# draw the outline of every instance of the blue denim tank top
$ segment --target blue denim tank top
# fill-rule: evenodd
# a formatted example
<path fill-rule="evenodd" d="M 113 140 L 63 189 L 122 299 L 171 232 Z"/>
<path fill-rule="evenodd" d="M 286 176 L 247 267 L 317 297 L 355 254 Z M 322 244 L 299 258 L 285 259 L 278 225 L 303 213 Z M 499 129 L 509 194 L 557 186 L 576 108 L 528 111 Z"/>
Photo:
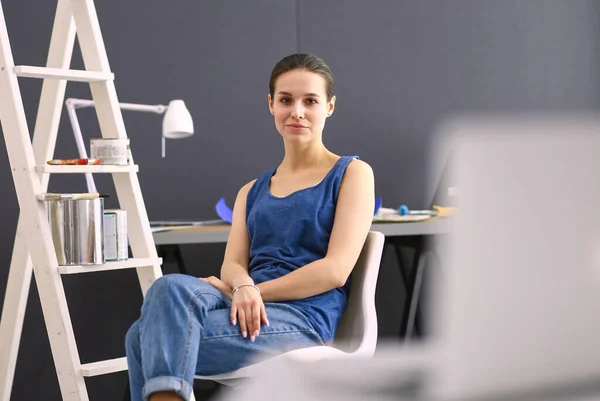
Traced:
<path fill-rule="evenodd" d="M 248 192 L 246 204 L 246 216 L 250 242 L 249 274 L 256 284 L 265 282 L 282 276 L 326 256 L 334 219 L 339 189 L 346 167 L 356 156 L 342 156 L 319 184 L 302 189 L 284 197 L 273 196 L 269 189 L 271 178 L 277 169 L 269 170 L 261 175 Z M 346 308 L 349 291 L 349 281 L 343 286 L 308 298 L 286 302 L 305 314 L 325 343 L 331 343 L 343 312 Z"/>

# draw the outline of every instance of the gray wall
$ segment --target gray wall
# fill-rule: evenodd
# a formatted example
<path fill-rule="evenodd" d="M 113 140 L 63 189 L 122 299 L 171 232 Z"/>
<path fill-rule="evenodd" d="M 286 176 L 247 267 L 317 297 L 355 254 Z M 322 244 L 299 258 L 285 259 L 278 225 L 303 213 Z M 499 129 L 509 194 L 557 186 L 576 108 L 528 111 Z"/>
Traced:
<path fill-rule="evenodd" d="M 449 113 L 460 111 L 537 110 L 596 110 L 600 104 L 600 38 L 599 3 L 594 1 L 548 0 L 419 0 L 343 0 L 181 1 L 133 0 L 122 2 L 99 1 L 97 7 L 120 101 L 159 104 L 178 97 L 185 100 L 195 120 L 196 135 L 190 139 L 168 142 L 166 159 L 160 159 L 160 116 L 139 113 L 124 115 L 150 219 L 186 218 L 215 219 L 214 204 L 223 195 L 231 205 L 239 187 L 282 159 L 282 145 L 266 107 L 267 83 L 271 67 L 283 56 L 298 51 L 314 53 L 326 59 L 336 75 L 338 106 L 324 133 L 326 146 L 340 154 L 358 154 L 375 168 L 377 192 L 391 208 L 405 202 L 415 208 L 428 205 L 424 180 L 426 143 L 437 121 Z M 123 338 L 129 324 L 136 318 L 141 302 L 134 272 L 107 272 L 63 279 L 83 363 L 124 355 Z M 35 286 L 31 287 L 12 400 L 61 399 Z M 44 65 L 52 21 L 54 1 L 3 1 L 16 64 Z M 0 182 L 5 190 L 0 211 L 0 288 L 5 288 L 17 219 L 18 208 L 6 154 L 0 152 Z M 403 295 L 395 263 L 387 257 L 382 267 L 377 299 L 381 337 L 392 337 L 398 328 Z M 187 246 L 182 247 L 188 267 L 193 275 L 217 274 L 224 246 L 220 245 Z M 126 379 L 124 372 L 88 380 L 91 399 L 120 399 Z M 35 80 L 20 80 L 29 122 L 33 127 L 41 83 Z M 65 115 L 60 127 L 56 157 L 72 157 L 77 153 Z M 83 177 L 52 177 L 49 191 L 77 192 L 85 190 Z M 86 138 L 99 135 L 94 112 L 90 109 L 78 112 Z M 85 84 L 69 84 L 67 96 L 89 98 Z M 101 192 L 114 193 L 107 176 L 96 178 Z M 79 53 L 75 53 L 73 68 L 82 66 Z M 164 272 L 175 271 L 167 265 Z M 117 206 L 111 199 L 107 206 Z"/>

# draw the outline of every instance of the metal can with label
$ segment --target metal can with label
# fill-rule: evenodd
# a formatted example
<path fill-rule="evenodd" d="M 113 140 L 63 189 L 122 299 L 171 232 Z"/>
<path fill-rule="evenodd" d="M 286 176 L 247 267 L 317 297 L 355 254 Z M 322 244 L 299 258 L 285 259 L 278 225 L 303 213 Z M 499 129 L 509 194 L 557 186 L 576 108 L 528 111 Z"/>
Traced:
<path fill-rule="evenodd" d="M 100 160 L 100 164 L 119 165 L 128 165 L 130 161 L 130 142 L 129 138 L 92 138 L 90 142 L 90 148 L 91 158 Z"/>
<path fill-rule="evenodd" d="M 128 244 L 127 221 L 127 214 L 126 210 L 108 209 L 104 211 L 104 259 L 107 261 L 128 260 Z"/>

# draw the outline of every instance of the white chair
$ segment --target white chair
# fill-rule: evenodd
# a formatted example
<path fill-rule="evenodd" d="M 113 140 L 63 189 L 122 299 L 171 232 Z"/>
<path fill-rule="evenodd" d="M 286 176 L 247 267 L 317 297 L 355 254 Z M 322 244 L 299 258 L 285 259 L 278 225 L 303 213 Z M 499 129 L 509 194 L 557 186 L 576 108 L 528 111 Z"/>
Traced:
<path fill-rule="evenodd" d="M 375 305 L 375 291 L 385 238 L 382 233 L 372 231 L 368 235 L 359 258 L 351 274 L 352 280 L 349 301 L 337 330 L 332 346 L 318 346 L 294 350 L 255 364 L 224 374 L 209 376 L 196 376 L 197 379 L 216 381 L 229 387 L 241 387 L 246 379 L 256 376 L 261 369 L 268 363 L 276 362 L 284 358 L 289 358 L 302 361 L 316 361 L 326 358 L 371 358 L 375 351 L 377 339 L 377 321 Z"/>

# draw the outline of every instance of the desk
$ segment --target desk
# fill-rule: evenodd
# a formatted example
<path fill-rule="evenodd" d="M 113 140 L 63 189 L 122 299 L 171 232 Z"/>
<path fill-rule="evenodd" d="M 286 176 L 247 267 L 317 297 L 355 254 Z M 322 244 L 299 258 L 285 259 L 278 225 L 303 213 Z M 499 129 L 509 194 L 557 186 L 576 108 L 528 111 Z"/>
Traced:
<path fill-rule="evenodd" d="M 190 244 L 213 243 L 225 243 L 228 237 L 230 225 L 220 225 L 218 226 L 201 226 L 169 231 L 157 232 L 153 234 L 154 240 L 156 245 L 175 245 Z M 371 226 L 371 230 L 381 232 L 387 237 L 418 236 L 423 236 L 443 234 L 449 233 L 451 228 L 451 219 L 432 219 L 427 221 L 396 223 L 376 223 Z"/>
<path fill-rule="evenodd" d="M 376 223 L 371 226 L 371 230 L 382 232 L 386 238 L 386 248 L 393 247 L 395 251 L 400 271 L 406 290 L 406 299 L 404 312 L 401 321 L 400 336 L 407 339 L 411 337 L 414 329 L 418 328 L 416 324 L 416 316 L 425 262 L 424 258 L 421 258 L 425 237 L 450 233 L 452 220 L 447 218 L 434 218 L 427 221 L 395 223 Z M 187 274 L 179 246 L 185 244 L 226 243 L 228 237 L 230 226 L 225 225 L 221 226 L 201 226 L 153 233 L 153 237 L 159 254 L 164 260 L 168 259 L 169 254 L 173 255 L 180 271 Z M 401 255 L 401 247 L 411 247 L 414 251 L 410 268 L 405 267 Z"/>

